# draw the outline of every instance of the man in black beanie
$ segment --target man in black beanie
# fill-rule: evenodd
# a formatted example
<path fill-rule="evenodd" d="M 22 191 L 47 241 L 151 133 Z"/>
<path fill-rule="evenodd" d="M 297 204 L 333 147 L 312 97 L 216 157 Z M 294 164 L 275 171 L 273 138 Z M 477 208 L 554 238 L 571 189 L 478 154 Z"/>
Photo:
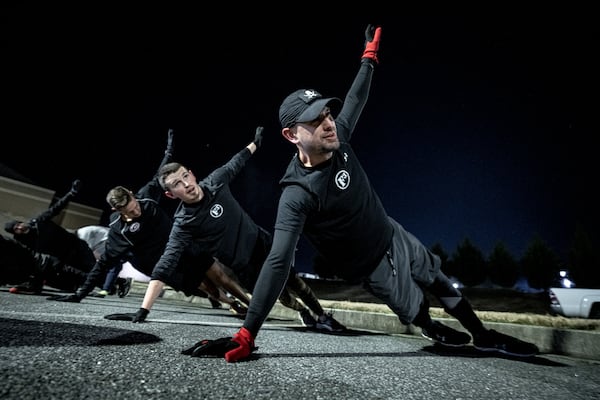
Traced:
<path fill-rule="evenodd" d="M 55 257 L 62 263 L 77 271 L 85 278 L 85 274 L 91 270 L 95 263 L 95 257 L 93 252 L 86 242 L 82 240 L 76 235 L 53 221 L 54 217 L 58 216 L 66 207 L 72 198 L 78 194 L 81 184 L 78 179 L 73 181 L 71 189 L 64 195 L 53 203 L 48 209 L 26 222 L 18 220 L 9 221 L 5 225 L 5 231 L 12 233 L 14 239 L 36 253 L 45 254 Z M 41 292 L 42 279 L 38 276 L 34 276 L 31 281 L 25 282 L 12 289 L 13 293 Z"/>

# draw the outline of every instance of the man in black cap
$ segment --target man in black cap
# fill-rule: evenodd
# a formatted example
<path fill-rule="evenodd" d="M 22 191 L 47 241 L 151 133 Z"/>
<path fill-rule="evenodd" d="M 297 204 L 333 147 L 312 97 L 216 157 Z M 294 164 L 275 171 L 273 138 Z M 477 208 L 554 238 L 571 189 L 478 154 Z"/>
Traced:
<path fill-rule="evenodd" d="M 472 340 L 469 334 L 451 328 L 431 319 L 424 289 L 436 296 L 449 314 L 456 318 L 472 334 L 475 348 L 485 351 L 495 351 L 517 356 L 533 356 L 539 352 L 536 346 L 486 328 L 474 313 L 469 303 L 441 271 L 441 260 L 388 215 L 349 143 L 362 110 L 368 98 L 373 71 L 377 63 L 381 28 L 369 26 L 366 31 L 366 43 L 359 70 L 335 120 L 334 113 L 342 101 L 336 98 L 325 98 L 314 89 L 295 90 L 281 104 L 279 114 L 283 137 L 296 146 L 297 151 L 280 182 L 282 191 L 279 202 L 272 248 L 261 271 L 243 327 L 230 340 L 200 341 L 185 353 L 197 356 L 211 354 L 223 355 L 229 363 L 248 357 L 255 349 L 254 340 L 284 285 L 299 237 L 302 233 L 325 260 L 335 260 L 335 274 L 351 282 L 361 282 L 367 290 L 387 304 L 404 324 L 413 324 L 420 327 L 424 337 L 446 346 L 464 346 Z"/>

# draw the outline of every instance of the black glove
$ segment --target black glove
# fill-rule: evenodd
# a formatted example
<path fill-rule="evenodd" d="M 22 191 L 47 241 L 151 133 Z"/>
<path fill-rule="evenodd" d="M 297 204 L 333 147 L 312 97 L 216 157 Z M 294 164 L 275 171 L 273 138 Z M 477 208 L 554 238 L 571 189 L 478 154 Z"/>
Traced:
<path fill-rule="evenodd" d="M 72 182 L 72 186 L 69 192 L 69 193 L 71 196 L 75 196 L 79 191 L 81 187 L 81 181 L 78 179 L 77 179 Z"/>
<path fill-rule="evenodd" d="M 256 128 L 256 131 L 253 143 L 254 142 L 258 150 L 261 146 L 263 138 L 263 133 L 264 127 L 259 126 L 259 127 Z"/>
<path fill-rule="evenodd" d="M 72 302 L 77 303 L 81 302 L 82 298 L 76 292 L 75 294 L 63 295 L 54 295 L 47 297 L 47 300 L 59 301 L 64 302 Z"/>
<path fill-rule="evenodd" d="M 191 347 L 182 351 L 181 354 L 188 355 L 195 357 L 224 357 L 224 354 L 240 345 L 232 340 L 232 337 L 226 337 L 214 340 L 202 340 L 198 342 Z"/>
<path fill-rule="evenodd" d="M 365 49 L 361 58 L 362 59 L 368 59 L 372 60 L 376 63 L 379 63 L 378 59 L 377 54 L 379 47 L 380 38 L 381 34 L 381 27 L 376 27 L 373 25 L 368 25 L 365 32 Z"/>
<path fill-rule="evenodd" d="M 168 135 L 167 146 L 165 152 L 165 154 L 168 154 L 172 155 L 173 151 L 173 129 L 169 129 L 168 131 Z"/>
<path fill-rule="evenodd" d="M 132 322 L 137 323 L 145 322 L 147 315 L 148 317 L 149 312 L 150 311 L 144 308 L 140 308 L 136 313 L 134 318 Z"/>
<path fill-rule="evenodd" d="M 111 314 L 104 316 L 105 319 L 112 320 L 126 321 L 130 321 L 134 323 L 138 323 L 145 322 L 146 318 L 150 311 L 144 308 L 140 308 L 136 313 L 119 313 Z"/>

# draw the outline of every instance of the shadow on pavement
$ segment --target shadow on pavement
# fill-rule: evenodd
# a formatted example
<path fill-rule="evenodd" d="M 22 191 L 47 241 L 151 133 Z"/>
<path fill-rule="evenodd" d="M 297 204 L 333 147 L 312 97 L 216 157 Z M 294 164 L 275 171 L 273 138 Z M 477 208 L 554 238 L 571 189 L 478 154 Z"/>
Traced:
<path fill-rule="evenodd" d="M 0 347 L 21 346 L 92 346 L 115 345 L 130 345 L 154 343 L 161 341 L 159 336 L 132 330 L 103 327 L 65 323 L 57 323 L 0 318 L 0 329 L 3 333 L 0 337 Z"/>
<path fill-rule="evenodd" d="M 370 331 L 355 329 L 348 329 L 341 331 L 330 331 L 313 328 L 303 327 L 305 326 L 291 327 L 289 326 L 285 329 L 295 330 L 295 331 L 329 335 L 338 336 L 374 336 L 387 335 L 387 333 Z"/>
<path fill-rule="evenodd" d="M 423 347 L 423 351 L 434 354 L 444 356 L 474 358 L 491 358 L 489 357 L 504 359 L 538 365 L 561 367 L 564 367 L 568 365 L 562 363 L 553 361 L 539 356 L 525 357 L 511 356 L 496 352 L 492 352 L 478 351 L 474 346 L 455 347 L 457 348 L 444 346 L 437 344 Z"/>

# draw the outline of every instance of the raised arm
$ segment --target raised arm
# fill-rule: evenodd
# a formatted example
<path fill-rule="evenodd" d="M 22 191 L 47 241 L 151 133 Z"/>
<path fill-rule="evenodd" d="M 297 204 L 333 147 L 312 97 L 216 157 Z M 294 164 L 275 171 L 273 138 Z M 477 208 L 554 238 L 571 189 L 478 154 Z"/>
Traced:
<path fill-rule="evenodd" d="M 366 61 L 370 60 L 370 62 L 379 63 L 378 57 L 378 53 L 381 33 L 381 27 L 376 27 L 370 23 L 365 30 L 365 48 L 362 56 L 360 61 Z"/>
<path fill-rule="evenodd" d="M 350 140 L 355 127 L 369 96 L 372 77 L 375 65 L 379 63 L 378 55 L 381 33 L 381 28 L 373 25 L 368 25 L 365 32 L 365 48 L 361 57 L 361 63 L 360 68 L 344 100 L 343 106 L 340 112 L 336 118 L 336 122 L 340 135 L 344 135 L 346 140 Z"/>
<path fill-rule="evenodd" d="M 205 183 L 212 186 L 216 186 L 224 184 L 227 184 L 232 181 L 243 168 L 250 157 L 262 144 L 264 128 L 260 126 L 256 128 L 254 140 L 243 149 L 232 157 L 226 164 L 218 168 L 209 174 L 203 181 Z"/>
<path fill-rule="evenodd" d="M 72 182 L 72 186 L 70 190 L 62 197 L 58 200 L 49 208 L 31 220 L 32 223 L 41 222 L 49 220 L 53 218 L 59 214 L 68 204 L 71 199 L 77 195 L 80 189 L 81 185 L 81 181 L 77 179 Z"/>
<path fill-rule="evenodd" d="M 253 142 L 252 142 L 246 146 L 248 149 L 252 154 L 261 147 L 263 138 L 263 133 L 264 127 L 260 126 L 256 128 L 255 135 Z"/>
<path fill-rule="evenodd" d="M 164 153 L 164 156 L 157 170 L 156 175 L 157 176 L 158 175 L 158 171 L 166 164 L 171 161 L 173 154 L 173 139 L 174 133 L 173 129 L 169 129 L 168 132 L 167 142 L 167 146 Z"/>
<path fill-rule="evenodd" d="M 158 168 L 154 174 L 151 180 L 149 181 L 141 188 L 136 192 L 136 198 L 148 198 L 152 199 L 157 202 L 160 202 L 162 200 L 164 192 L 159 182 L 159 172 L 162 167 L 167 163 L 171 162 L 173 154 L 173 141 L 174 133 L 173 129 L 169 129 L 168 132 L 167 142 L 167 146 L 164 153 L 164 156 L 160 163 Z"/>

